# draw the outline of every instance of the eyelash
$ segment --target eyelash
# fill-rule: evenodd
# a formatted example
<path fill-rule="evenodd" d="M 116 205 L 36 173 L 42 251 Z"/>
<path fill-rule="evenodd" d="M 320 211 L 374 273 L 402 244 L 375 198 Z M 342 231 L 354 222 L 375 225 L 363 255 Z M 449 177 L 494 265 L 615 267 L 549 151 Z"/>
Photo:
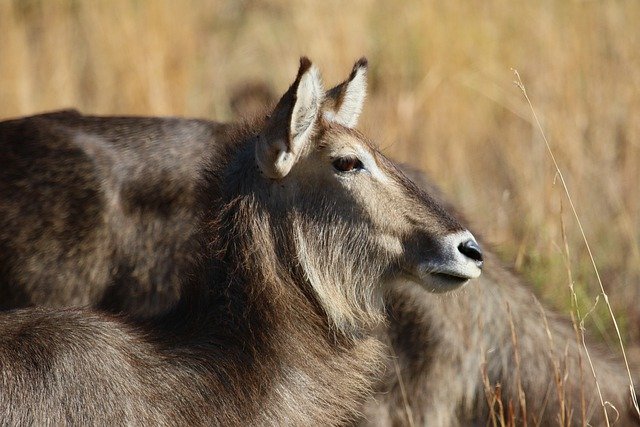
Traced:
<path fill-rule="evenodd" d="M 335 169 L 340 172 L 346 173 L 364 169 L 362 162 L 358 158 L 354 157 L 342 157 L 334 160 L 332 164 Z"/>

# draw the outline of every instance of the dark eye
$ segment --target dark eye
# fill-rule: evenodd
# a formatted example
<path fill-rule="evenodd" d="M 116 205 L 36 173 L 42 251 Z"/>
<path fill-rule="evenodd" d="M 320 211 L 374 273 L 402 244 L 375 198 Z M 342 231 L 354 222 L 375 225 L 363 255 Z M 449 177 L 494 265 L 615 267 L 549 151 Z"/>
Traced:
<path fill-rule="evenodd" d="M 358 158 L 354 157 L 341 157 L 334 160 L 332 164 L 335 169 L 340 172 L 349 172 L 363 169 L 364 167 L 362 163 Z"/>

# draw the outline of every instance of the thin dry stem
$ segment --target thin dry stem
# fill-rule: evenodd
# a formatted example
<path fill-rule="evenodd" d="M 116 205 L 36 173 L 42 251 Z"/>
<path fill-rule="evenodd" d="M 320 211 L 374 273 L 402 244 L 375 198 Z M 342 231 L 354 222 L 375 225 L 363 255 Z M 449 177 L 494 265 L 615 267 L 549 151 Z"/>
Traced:
<path fill-rule="evenodd" d="M 562 199 L 560 202 L 560 211 L 561 233 L 563 240 L 564 257 L 569 283 L 569 287 L 572 298 L 571 303 L 573 309 L 571 313 L 571 318 L 577 344 L 581 346 L 581 332 L 576 316 L 579 316 L 579 308 L 577 305 L 577 298 L 574 287 L 573 273 L 571 268 L 570 257 L 570 253 L 563 214 L 564 213 Z M 584 374 L 582 368 L 582 354 L 578 352 L 578 365 L 580 377 L 580 392 L 581 416 L 582 426 L 586 427 L 587 423 L 586 414 L 586 404 L 584 392 Z"/>
<path fill-rule="evenodd" d="M 560 179 L 561 184 L 570 206 L 585 245 L 601 291 L 617 334 L 618 339 L 625 364 L 630 383 L 630 392 L 637 412 L 640 417 L 640 409 L 637 404 L 637 398 L 635 395 L 634 384 L 626 353 L 620 331 L 607 294 L 605 290 L 594 258 L 583 227 L 568 189 L 568 187 L 546 136 L 524 85 L 517 70 L 512 70 L 517 79 L 516 84 L 521 90 L 530 108 L 537 126 L 545 143 L 547 150 L 553 162 L 557 175 Z M 600 392 L 600 388 L 596 380 L 607 425 L 610 425 L 605 403 Z M 582 340 L 586 351 L 586 345 L 583 334 Z M 593 374 L 596 379 L 595 371 L 592 364 L 591 364 Z M 591 362 L 588 350 L 587 356 Z M 583 327 L 583 321 L 580 326 Z"/>
<path fill-rule="evenodd" d="M 393 347 L 394 346 L 389 346 L 394 365 L 395 373 L 397 377 L 401 392 L 405 413 L 408 423 L 409 427 L 414 427 L 414 423 L 413 414 L 411 408 L 409 404 L 407 395 L 404 383 L 398 362 L 398 358 Z"/>
<path fill-rule="evenodd" d="M 498 405 L 499 409 L 500 425 L 504 427 L 508 425 L 506 421 L 505 420 L 505 410 L 503 405 L 502 396 L 502 387 L 500 383 L 498 383 L 495 387 L 495 391 L 496 401 Z"/>
<path fill-rule="evenodd" d="M 520 409 L 522 412 L 523 426 L 526 427 L 527 425 L 527 416 L 526 397 L 522 386 L 521 377 L 521 358 L 519 350 L 519 346 L 516 332 L 510 305 L 507 303 L 507 308 L 509 320 L 511 331 L 511 336 L 514 347 L 514 353 L 516 365 L 516 382 L 517 386 Z"/>
<path fill-rule="evenodd" d="M 552 334 L 550 330 L 546 313 L 540 302 L 536 300 L 535 301 L 542 316 L 548 340 L 550 345 L 551 353 L 550 357 L 554 370 L 554 377 L 556 384 L 556 388 L 560 407 L 559 420 L 560 425 L 564 426 L 568 425 L 568 421 L 566 417 L 567 412 L 566 403 L 564 381 L 557 358 L 556 357 L 555 345 Z"/>
<path fill-rule="evenodd" d="M 485 394 L 487 401 L 491 423 L 493 427 L 497 427 L 497 420 L 495 410 L 495 394 L 491 386 L 488 374 L 486 361 L 483 361 L 481 367 L 482 379 L 485 391 Z"/>

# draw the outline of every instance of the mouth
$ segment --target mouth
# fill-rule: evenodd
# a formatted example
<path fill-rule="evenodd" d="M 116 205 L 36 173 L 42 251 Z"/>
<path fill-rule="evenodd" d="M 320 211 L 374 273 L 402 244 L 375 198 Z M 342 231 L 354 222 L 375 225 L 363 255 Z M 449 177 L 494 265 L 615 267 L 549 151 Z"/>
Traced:
<path fill-rule="evenodd" d="M 431 269 L 423 267 L 413 271 L 409 271 L 405 270 L 405 274 L 407 278 L 423 287 L 426 290 L 433 293 L 444 293 L 464 287 L 471 279 L 477 278 L 480 274 L 480 270 L 469 272 L 461 272 L 449 271 L 438 269 Z"/>
<path fill-rule="evenodd" d="M 481 275 L 483 264 L 483 257 L 480 247 L 469 231 L 461 231 L 444 236 L 440 242 L 425 244 L 420 251 L 420 246 L 406 250 L 405 254 L 408 255 L 404 262 L 407 262 L 402 267 L 411 280 L 422 286 L 425 290 L 435 293 L 442 293 L 461 288 L 471 280 L 477 278 Z"/>

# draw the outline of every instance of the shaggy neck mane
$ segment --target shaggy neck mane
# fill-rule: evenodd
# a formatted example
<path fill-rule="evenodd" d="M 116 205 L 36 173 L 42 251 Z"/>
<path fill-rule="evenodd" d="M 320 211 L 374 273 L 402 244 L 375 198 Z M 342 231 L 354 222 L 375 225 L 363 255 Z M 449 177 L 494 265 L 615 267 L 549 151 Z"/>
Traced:
<path fill-rule="evenodd" d="M 258 172 L 241 167 L 252 154 L 252 141 L 247 142 L 227 153 L 232 160 L 223 169 L 227 170 L 223 193 L 215 203 L 222 207 L 209 222 L 212 229 L 203 235 L 219 237 L 210 244 L 211 256 L 202 262 L 203 272 L 195 281 L 206 281 L 207 286 L 192 286 L 193 292 L 186 292 L 174 312 L 153 325 L 164 324 L 161 336 L 171 336 L 171 344 L 163 343 L 173 354 L 182 352 L 185 357 L 182 364 L 207 373 L 203 390 L 219 388 L 220 393 L 210 393 L 206 398 L 225 418 L 218 421 L 223 424 L 277 424 L 285 420 L 292 424 L 313 424 L 340 423 L 354 417 L 371 387 L 373 377 L 379 369 L 382 349 L 381 344 L 368 333 L 347 334 L 333 327 L 322 307 L 326 302 L 318 299 L 291 251 L 285 251 L 287 237 L 276 235 L 273 222 L 283 220 L 272 218 L 253 189 Z"/>

